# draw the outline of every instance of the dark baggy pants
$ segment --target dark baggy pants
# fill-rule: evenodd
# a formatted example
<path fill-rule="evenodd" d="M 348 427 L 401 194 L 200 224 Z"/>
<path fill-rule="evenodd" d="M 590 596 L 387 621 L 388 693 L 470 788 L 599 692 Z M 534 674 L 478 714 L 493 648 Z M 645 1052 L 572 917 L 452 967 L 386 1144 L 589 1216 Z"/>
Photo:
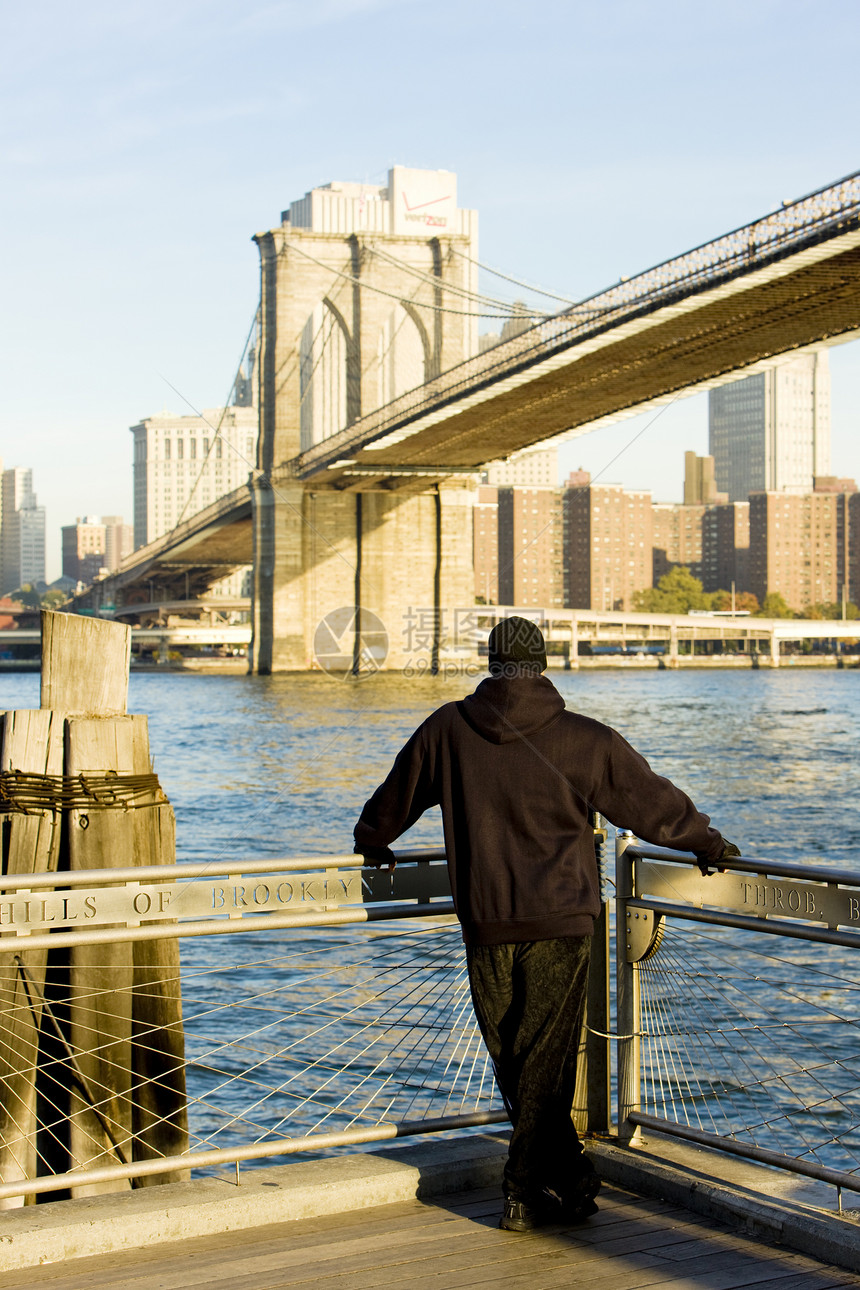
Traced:
<path fill-rule="evenodd" d="M 563 1197 L 589 1167 L 571 1119 L 576 1073 L 577 1052 L 585 1002 L 591 937 L 587 936 L 466 948 L 472 998 L 481 1031 L 494 1065 L 496 1078 L 513 1126 L 504 1180 L 505 1194 L 513 1199 L 528 1201 L 549 1187 Z"/>

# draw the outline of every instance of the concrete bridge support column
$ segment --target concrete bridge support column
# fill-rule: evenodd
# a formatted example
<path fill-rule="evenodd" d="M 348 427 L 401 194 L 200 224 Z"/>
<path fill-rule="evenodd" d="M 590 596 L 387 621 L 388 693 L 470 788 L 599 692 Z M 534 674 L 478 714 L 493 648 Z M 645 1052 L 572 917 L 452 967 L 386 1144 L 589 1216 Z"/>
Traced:
<path fill-rule="evenodd" d="M 304 491 L 301 485 L 290 481 L 269 480 L 261 475 L 251 480 L 253 503 L 253 550 L 252 618 L 253 635 L 249 666 L 251 671 L 262 674 L 286 670 L 300 670 L 307 666 L 305 634 L 304 541 Z"/>
<path fill-rule="evenodd" d="M 391 669 L 409 668 L 432 673 L 439 669 L 449 639 L 457 632 L 453 610 L 473 601 L 472 528 L 473 491 L 469 485 L 445 484 L 425 493 L 312 491 L 288 480 L 268 487 L 262 477 L 251 485 L 254 493 L 255 568 L 251 670 L 262 674 L 332 666 L 315 645 L 316 632 L 323 620 L 330 626 L 328 640 L 338 639 L 344 667 L 361 671 L 382 666 Z M 378 618 L 388 635 L 386 659 L 362 651 L 362 632 L 374 629 Z"/>

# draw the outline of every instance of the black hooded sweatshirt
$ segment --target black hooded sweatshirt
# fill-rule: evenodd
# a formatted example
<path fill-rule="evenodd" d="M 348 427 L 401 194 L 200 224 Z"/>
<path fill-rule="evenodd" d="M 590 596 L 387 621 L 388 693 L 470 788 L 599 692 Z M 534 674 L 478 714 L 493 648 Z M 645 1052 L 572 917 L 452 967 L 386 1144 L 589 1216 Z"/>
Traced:
<path fill-rule="evenodd" d="M 432 806 L 440 804 L 453 900 L 467 943 L 484 945 L 590 934 L 601 903 L 589 806 L 650 843 L 694 852 L 710 861 L 720 856 L 725 841 L 682 791 L 660 775 L 613 728 L 565 709 L 564 699 L 545 676 L 528 674 L 484 679 L 472 695 L 440 707 L 414 733 L 398 755 L 389 774 L 364 807 L 355 830 L 356 851 L 380 862 L 391 855 L 386 848 Z"/>

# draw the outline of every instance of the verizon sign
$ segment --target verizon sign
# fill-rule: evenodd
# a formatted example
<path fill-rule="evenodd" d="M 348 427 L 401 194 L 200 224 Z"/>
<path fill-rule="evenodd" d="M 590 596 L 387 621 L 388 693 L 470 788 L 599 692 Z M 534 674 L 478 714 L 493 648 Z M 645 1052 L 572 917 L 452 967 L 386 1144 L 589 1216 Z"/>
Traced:
<path fill-rule="evenodd" d="M 392 213 L 392 233 L 430 237 L 456 232 L 456 176 L 453 172 L 419 170 L 396 166 L 389 171 L 389 197 Z"/>

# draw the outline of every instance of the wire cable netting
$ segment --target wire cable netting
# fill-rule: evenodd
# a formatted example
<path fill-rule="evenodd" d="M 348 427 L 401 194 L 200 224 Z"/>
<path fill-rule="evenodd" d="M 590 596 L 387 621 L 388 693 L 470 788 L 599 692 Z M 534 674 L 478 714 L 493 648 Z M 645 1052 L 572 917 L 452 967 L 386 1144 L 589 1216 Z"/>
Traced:
<path fill-rule="evenodd" d="M 208 938 L 183 942 L 181 970 L 136 972 L 133 992 L 124 984 L 108 985 L 113 964 L 93 960 L 69 974 L 47 972 L 42 986 L 22 963 L 4 968 L 0 985 L 4 998 L 0 1061 L 5 1120 L 0 1137 L 23 1177 L 61 1172 L 57 1154 L 65 1156 L 65 1169 L 119 1163 L 166 1154 L 217 1150 L 410 1121 L 503 1111 L 489 1060 L 474 1018 L 459 927 L 450 920 L 385 927 L 331 928 Z M 130 1023 L 130 994 L 134 993 L 139 1017 L 150 1011 L 152 1024 Z"/>
<path fill-rule="evenodd" d="M 779 941 L 773 936 L 737 933 L 720 927 L 703 930 L 672 924 L 657 954 L 640 964 L 642 1111 L 660 1118 L 846 1172 L 860 1170 L 860 983 L 848 950 L 808 943 Z"/>
<path fill-rule="evenodd" d="M 295 1136 L 399 1120 L 458 1115 L 501 1107 L 488 1058 L 473 1015 L 459 928 L 428 925 L 422 928 L 297 934 L 298 946 L 285 955 L 225 967 L 214 964 L 190 965 L 185 977 L 184 1000 L 190 1125 L 193 1148 L 224 1147 L 278 1135 Z"/>

